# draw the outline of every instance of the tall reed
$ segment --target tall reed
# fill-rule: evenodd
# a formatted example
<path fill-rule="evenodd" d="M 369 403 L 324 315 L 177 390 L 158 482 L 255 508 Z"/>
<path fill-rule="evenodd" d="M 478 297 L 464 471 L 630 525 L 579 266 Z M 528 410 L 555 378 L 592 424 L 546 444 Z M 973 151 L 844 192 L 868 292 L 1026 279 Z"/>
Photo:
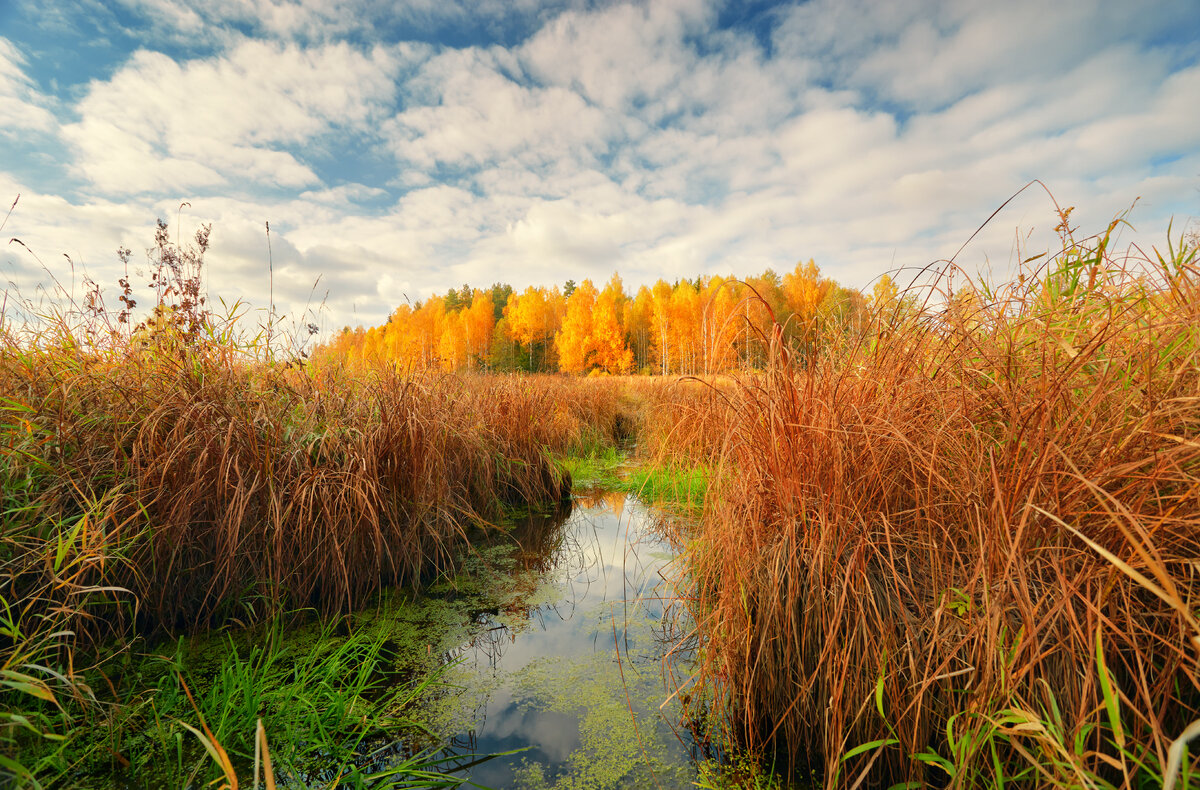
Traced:
<path fill-rule="evenodd" d="M 1006 778 L 1030 785 L 1104 786 L 1163 780 L 1174 739 L 1200 715 L 1200 372 L 1200 277 L 1195 250 L 1174 248 L 1139 260 L 1111 253 L 1113 225 L 1098 237 L 1068 243 L 1053 261 L 1001 287 L 970 284 L 920 305 L 908 298 L 878 312 L 874 331 L 803 367 L 776 343 L 764 375 L 744 378 L 712 406 L 729 425 L 702 525 L 689 557 L 708 682 L 721 692 L 729 734 L 752 746 L 774 747 L 833 786 L 1001 785 Z"/>
<path fill-rule="evenodd" d="M 100 360 L 74 350 L 0 349 L 0 391 L 5 392 L 6 476 L 27 482 L 22 515 L 13 519 L 5 538 L 14 551 L 10 573 L 17 588 L 39 585 L 50 570 L 37 546 L 54 547 L 65 527 L 83 518 L 79 544 L 103 551 L 82 582 L 127 589 L 137 601 L 136 620 L 145 625 L 193 629 L 232 615 L 253 620 L 287 605 L 342 610 L 358 605 L 384 585 L 407 584 L 445 565 L 467 522 L 498 518 L 501 506 L 559 499 L 567 488 L 540 445 L 521 429 L 543 412 L 544 394 L 499 382 L 467 382 L 453 377 L 382 374 L 360 381 L 312 377 L 272 366 L 223 363 L 194 350 L 178 361 L 151 350 Z"/>

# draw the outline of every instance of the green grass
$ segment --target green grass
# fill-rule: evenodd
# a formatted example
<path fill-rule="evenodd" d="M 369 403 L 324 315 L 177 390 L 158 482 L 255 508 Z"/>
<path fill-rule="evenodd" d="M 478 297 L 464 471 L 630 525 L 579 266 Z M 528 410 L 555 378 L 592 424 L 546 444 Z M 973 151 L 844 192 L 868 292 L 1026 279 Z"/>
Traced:
<path fill-rule="evenodd" d="M 648 503 L 696 512 L 703 508 L 711 477 L 711 470 L 707 465 L 685 466 L 654 465 L 645 463 L 631 467 L 630 457 L 619 449 L 608 447 L 580 456 L 568 456 L 557 459 L 559 466 L 571 475 L 575 490 L 600 489 L 622 491 L 636 496 Z"/>
<path fill-rule="evenodd" d="M 601 488 L 617 490 L 623 486 L 618 470 L 627 460 L 627 455 L 615 447 L 595 447 L 584 454 L 559 457 L 557 462 L 561 468 L 570 474 L 574 489 Z"/>
<path fill-rule="evenodd" d="M 695 512 L 703 509 L 711 477 L 711 469 L 702 465 L 693 467 L 643 467 L 633 470 L 620 484 L 620 488 L 639 497 L 646 502 Z"/>
<path fill-rule="evenodd" d="M 258 774 L 255 760 L 267 742 L 276 778 L 353 787 L 387 786 L 407 778 L 424 786 L 457 786 L 462 780 L 439 774 L 437 753 L 416 748 L 411 756 L 380 765 L 372 752 L 402 740 L 409 743 L 429 742 L 422 725 L 412 714 L 416 701 L 439 681 L 440 671 L 422 673 L 407 680 L 396 675 L 399 658 L 394 643 L 380 629 L 365 629 L 341 635 L 336 620 L 306 628 L 297 636 L 279 620 L 256 630 L 167 642 L 165 651 L 137 656 L 128 653 L 109 670 L 111 686 L 97 676 L 95 686 L 108 688 L 102 719 L 87 721 L 50 748 L 27 742 L 38 776 L 49 785 L 79 783 L 91 786 L 118 785 L 131 779 L 141 784 L 179 787 Z"/>

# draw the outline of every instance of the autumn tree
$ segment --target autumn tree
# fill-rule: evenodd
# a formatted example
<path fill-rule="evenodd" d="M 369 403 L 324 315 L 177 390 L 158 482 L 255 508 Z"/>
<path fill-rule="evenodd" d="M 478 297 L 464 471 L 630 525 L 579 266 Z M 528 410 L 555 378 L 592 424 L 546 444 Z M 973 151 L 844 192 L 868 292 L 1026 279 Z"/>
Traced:
<path fill-rule="evenodd" d="M 492 298 L 485 292 L 476 290 L 469 307 L 464 308 L 461 313 L 468 367 L 481 367 L 489 361 L 495 323 Z"/>
<path fill-rule="evenodd" d="M 660 373 L 666 376 L 669 372 L 671 345 L 671 307 L 672 287 L 661 278 L 654 285 L 651 291 L 651 308 L 652 320 L 656 334 L 654 345 L 659 361 Z"/>
<path fill-rule="evenodd" d="M 737 359 L 736 343 L 739 327 L 738 318 L 736 314 L 739 300 L 739 285 L 735 280 L 715 276 L 708 279 L 700 294 L 702 307 L 701 324 L 701 337 L 703 345 L 704 373 L 719 373 L 735 368 Z"/>
<path fill-rule="evenodd" d="M 451 371 L 465 368 L 467 364 L 467 349 L 465 328 L 461 311 L 447 314 L 443 321 L 438 346 L 437 360 L 441 367 Z"/>
<path fill-rule="evenodd" d="M 565 301 L 557 287 L 549 290 L 530 286 L 521 295 L 511 295 L 505 315 L 508 320 L 508 328 L 513 338 L 528 350 L 528 370 L 552 370 L 554 363 L 549 353 L 553 339 L 561 324 L 565 310 Z M 540 363 L 536 355 L 537 350 L 541 352 Z"/>
<path fill-rule="evenodd" d="M 573 291 L 566 303 L 566 314 L 556 342 L 559 358 L 559 369 L 564 372 L 573 373 L 582 373 L 586 371 L 593 360 L 595 352 L 592 330 L 593 313 L 598 293 L 590 279 L 584 279 Z"/>
<path fill-rule="evenodd" d="M 871 309 L 877 313 L 885 311 L 895 305 L 898 297 L 898 289 L 890 275 L 884 273 L 876 282 L 873 288 L 870 304 Z"/>
<path fill-rule="evenodd" d="M 678 282 L 672 291 L 669 307 L 670 319 L 671 367 L 676 371 L 683 374 L 699 373 L 702 365 L 701 352 L 703 346 L 700 329 L 701 300 L 695 286 L 685 279 Z"/>
<path fill-rule="evenodd" d="M 593 311 L 591 339 L 595 364 L 608 373 L 613 374 L 627 374 L 633 370 L 634 356 L 627 343 L 622 321 L 626 306 L 627 300 L 620 277 L 615 272 L 609 283 L 598 297 Z"/>
<path fill-rule="evenodd" d="M 766 361 L 764 343 L 772 336 L 773 322 L 786 323 L 788 316 L 786 303 L 780 278 L 773 269 L 768 269 L 758 276 L 747 278 L 745 282 L 748 288 L 740 302 L 743 315 L 743 326 L 738 335 L 739 354 L 742 368 L 753 368 L 761 366 Z"/>
<path fill-rule="evenodd" d="M 789 319 L 785 327 L 784 336 L 791 346 L 799 350 L 804 359 L 810 359 L 818 352 L 820 344 L 819 310 L 830 290 L 832 282 L 822 277 L 819 268 L 811 258 L 806 264 L 798 263 L 793 271 L 783 277 L 782 290 Z"/>
<path fill-rule="evenodd" d="M 623 373 L 654 368 L 660 373 L 707 374 L 760 366 L 765 362 L 764 345 L 783 326 L 783 338 L 807 361 L 867 331 L 869 309 L 916 314 L 887 275 L 878 280 L 869 298 L 824 276 L 811 258 L 781 277 L 771 269 L 742 281 L 714 275 L 641 286 L 632 299 L 616 273 L 600 291 L 590 279 L 577 286 L 568 279 L 566 296 L 558 287 L 529 287 L 517 294 L 510 285 L 497 283 L 485 290 L 466 285 L 396 309 L 381 327 L 343 331 L 314 351 L 314 364 L 326 365 L 336 358 L 352 366 L 387 365 L 402 369 L 438 366 L 451 371 L 476 369 Z M 968 297 L 960 294 L 953 306 L 965 322 L 973 321 Z"/>

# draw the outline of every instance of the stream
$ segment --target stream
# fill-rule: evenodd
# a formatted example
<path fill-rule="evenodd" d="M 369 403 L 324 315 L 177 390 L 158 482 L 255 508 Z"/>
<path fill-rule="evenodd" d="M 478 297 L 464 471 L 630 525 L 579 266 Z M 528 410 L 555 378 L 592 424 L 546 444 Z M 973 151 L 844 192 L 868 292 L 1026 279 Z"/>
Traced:
<path fill-rule="evenodd" d="M 448 686 L 429 703 L 426 718 L 451 750 L 465 755 L 501 755 L 458 770 L 458 775 L 489 788 L 693 788 L 703 750 L 681 722 L 683 710 L 678 684 L 688 682 L 690 653 L 679 645 L 690 626 L 666 579 L 673 552 L 657 525 L 666 516 L 621 492 L 577 497 L 569 516 L 527 518 L 513 528 L 511 539 L 477 551 L 460 577 L 441 587 L 442 594 L 488 603 L 470 613 L 465 639 L 442 653 Z"/>

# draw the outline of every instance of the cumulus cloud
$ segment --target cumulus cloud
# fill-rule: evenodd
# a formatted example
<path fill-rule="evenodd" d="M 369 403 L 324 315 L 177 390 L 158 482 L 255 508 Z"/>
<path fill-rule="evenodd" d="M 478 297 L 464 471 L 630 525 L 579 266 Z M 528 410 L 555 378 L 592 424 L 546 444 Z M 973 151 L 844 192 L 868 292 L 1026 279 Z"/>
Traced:
<path fill-rule="evenodd" d="M 1043 179 L 1086 229 L 1097 229 L 1141 195 L 1134 223 L 1157 239 L 1172 212 L 1192 213 L 1200 180 L 1200 129 L 1186 112 L 1200 101 L 1200 69 L 1193 44 L 1176 31 L 1200 26 L 1200 12 L 1190 0 L 1167 0 L 1151 14 L 1133 4 L 1096 0 L 1070 6 L 930 0 L 901 4 L 824 0 L 775 7 L 754 26 L 723 26 L 729 6 L 705 0 L 539 4 L 414 2 L 394 12 L 352 0 L 225 0 L 184 6 L 167 0 L 125 0 L 149 27 L 212 43 L 202 56 L 140 48 L 108 75 L 52 100 L 37 93 L 20 56 L 0 38 L 0 118 L 8 106 L 52 107 L 75 120 L 61 130 L 82 189 L 67 199 L 43 194 L 24 208 L 23 222 L 56 212 L 46 239 L 92 238 L 91 260 L 109 261 L 116 242 L 145 247 L 153 216 L 169 215 L 187 197 L 193 221 L 214 221 L 212 273 L 222 292 L 263 297 L 267 259 L 264 221 L 271 221 L 276 301 L 301 310 L 316 281 L 334 324 L 379 322 L 398 305 L 462 283 L 549 284 L 622 272 L 626 285 L 713 273 L 745 275 L 815 257 L 828 275 L 860 287 L 891 266 L 918 266 L 953 254 L 998 205 L 1033 178 Z M 1033 188 L 1012 203 L 962 255 L 966 265 L 1004 265 L 1019 244 L 1034 249 L 1052 244 L 1053 202 Z M 471 35 L 431 37 L 460 22 Z M 0 178 L 0 189 L 31 186 Z"/>
<path fill-rule="evenodd" d="M 295 151 L 343 127 L 360 128 L 372 121 L 396 91 L 393 77 L 400 62 L 411 54 L 411 47 L 381 47 L 363 51 L 342 43 L 306 49 L 261 41 L 244 41 L 227 54 L 181 63 L 162 53 L 139 50 L 110 79 L 91 82 L 76 109 L 80 120 L 62 127 L 62 134 L 74 150 L 76 170 L 99 190 L 110 195 L 173 191 L 185 195 L 189 190 L 219 186 L 301 188 L 315 185 L 320 179 Z"/>
<path fill-rule="evenodd" d="M 426 62 L 408 85 L 412 95 L 427 97 L 428 103 L 414 104 L 395 116 L 386 127 L 400 159 L 423 169 L 442 164 L 478 166 L 501 158 L 516 157 L 530 165 L 570 159 L 576 161 L 590 159 L 621 131 L 617 122 L 575 92 L 559 87 L 541 87 L 523 84 L 504 74 L 504 59 L 491 52 L 473 49 L 448 51 Z"/>
<path fill-rule="evenodd" d="M 1164 44 L 1170 32 L 1197 21 L 1196 7 L 1187 0 L 1167 0 L 1149 14 L 1144 7 L 1115 0 L 1088 0 L 1067 4 L 1048 4 L 1032 0 L 997 3 L 930 0 L 880 6 L 867 0 L 814 0 L 792 7 L 772 36 L 780 53 L 806 58 L 829 80 L 920 111 L 947 105 L 985 87 L 1016 81 L 1053 78 L 1095 55 L 1097 51 L 1125 42 Z"/>
<path fill-rule="evenodd" d="M 148 41 L 168 41 L 181 45 L 223 45 L 243 29 L 256 37 L 315 44 L 353 37 L 374 41 L 389 38 L 396 28 L 402 29 L 407 39 L 430 41 L 446 35 L 500 35 L 534 26 L 567 8 L 595 5 L 587 0 L 411 0 L 398 4 L 383 4 L 369 0 L 207 0 L 203 3 L 181 3 L 176 0 L 118 0 L 119 4 L 135 16 L 130 32 Z"/>

